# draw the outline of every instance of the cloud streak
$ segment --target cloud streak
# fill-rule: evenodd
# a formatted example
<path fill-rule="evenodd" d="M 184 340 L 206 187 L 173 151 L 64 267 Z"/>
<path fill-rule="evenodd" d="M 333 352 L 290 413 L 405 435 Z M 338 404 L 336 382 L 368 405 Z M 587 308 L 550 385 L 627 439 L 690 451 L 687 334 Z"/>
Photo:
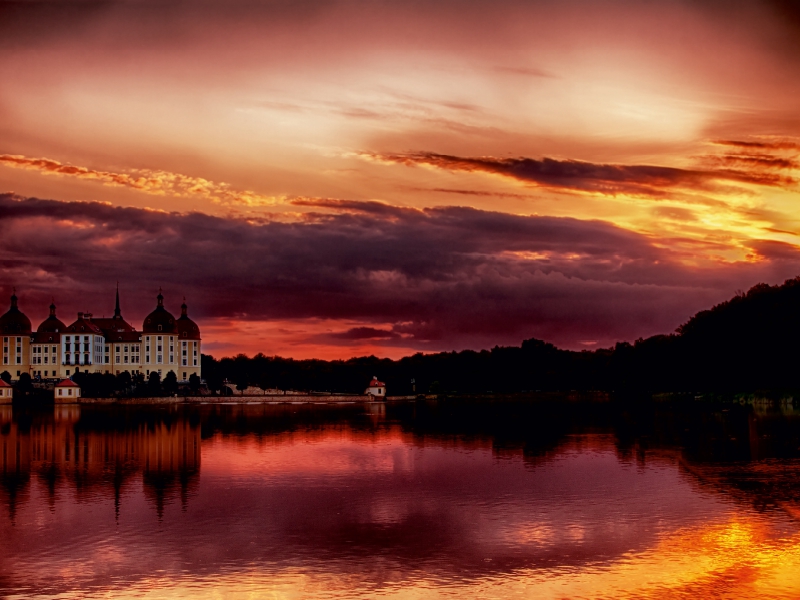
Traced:
<path fill-rule="evenodd" d="M 454 172 L 487 173 L 546 188 L 598 193 L 612 195 L 627 194 L 663 197 L 672 189 L 703 190 L 713 190 L 717 182 L 729 182 L 773 186 L 788 186 L 796 183 L 794 177 L 755 167 L 791 167 L 793 163 L 767 157 L 729 155 L 724 164 L 747 165 L 750 169 L 721 168 L 717 169 L 688 169 L 650 165 L 628 165 L 595 163 L 573 160 L 539 159 L 527 158 L 465 157 L 427 152 L 400 154 L 381 154 L 365 152 L 361 155 L 368 160 L 411 166 L 426 166 Z"/>
<path fill-rule="evenodd" d="M 283 200 L 279 198 L 261 195 L 251 191 L 235 191 L 228 183 L 218 183 L 205 179 L 162 170 L 132 169 L 120 172 L 107 171 L 66 164 L 47 158 L 34 158 L 17 155 L 0 154 L 0 164 L 7 167 L 37 171 L 43 174 L 61 176 L 92 181 L 108 186 L 118 186 L 157 196 L 190 197 L 200 197 L 221 204 L 252 206 L 273 205 Z"/>

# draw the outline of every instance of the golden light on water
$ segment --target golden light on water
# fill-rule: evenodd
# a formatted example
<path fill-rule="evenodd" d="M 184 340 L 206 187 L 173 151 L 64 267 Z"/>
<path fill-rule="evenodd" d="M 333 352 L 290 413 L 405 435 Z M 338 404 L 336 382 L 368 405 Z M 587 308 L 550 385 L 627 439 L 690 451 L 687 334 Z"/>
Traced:
<path fill-rule="evenodd" d="M 247 600 L 258 598 L 289 600 L 304 598 L 346 597 L 361 598 L 377 597 L 401 600 L 429 598 L 533 598 L 551 600 L 579 599 L 610 600 L 614 599 L 791 598 L 797 589 L 797 574 L 800 567 L 800 533 L 785 536 L 764 530 L 769 526 L 756 517 L 746 520 L 740 515 L 729 515 L 729 519 L 723 522 L 681 530 L 665 535 L 655 547 L 644 552 L 625 556 L 610 565 L 598 564 L 584 568 L 522 569 L 509 573 L 499 572 L 480 577 L 440 577 L 399 575 L 399 580 L 393 581 L 389 572 L 385 583 L 375 587 L 356 574 L 300 569 L 245 569 L 204 578 L 150 578 L 127 590 L 114 590 L 114 598 L 189 598 Z M 373 569 L 380 572 L 382 559 L 375 556 Z M 796 523 L 783 522 L 784 526 L 796 530 Z M 537 537 L 536 543 L 547 542 L 543 539 Z"/>
<path fill-rule="evenodd" d="M 126 412 L 128 424 L 106 429 L 95 412 L 73 406 L 27 424 L 7 414 L 0 433 L 2 452 L 0 532 L 0 589 L 10 598 L 281 598 L 519 598 L 616 600 L 796 598 L 800 566 L 800 522 L 791 500 L 795 458 L 697 462 L 677 447 L 623 445 L 610 429 L 572 434 L 563 420 L 552 421 L 557 437 L 528 433 L 522 439 L 430 430 L 410 414 L 400 417 L 353 407 L 334 410 L 288 405 L 208 407 L 192 415 L 177 411 Z M 718 417 L 750 433 L 729 440 L 731 457 L 746 452 L 762 457 L 779 450 L 774 432 L 797 426 L 790 417 L 727 412 Z M 664 417 L 663 436 L 670 437 L 672 417 Z"/>

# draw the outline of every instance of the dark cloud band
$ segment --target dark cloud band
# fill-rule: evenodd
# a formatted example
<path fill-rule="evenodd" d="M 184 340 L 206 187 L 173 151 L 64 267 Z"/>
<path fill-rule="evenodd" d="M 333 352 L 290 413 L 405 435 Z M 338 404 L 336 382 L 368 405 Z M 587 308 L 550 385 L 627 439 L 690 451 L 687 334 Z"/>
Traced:
<path fill-rule="evenodd" d="M 754 242 L 752 251 L 763 259 L 755 264 L 737 264 L 706 271 L 683 266 L 669 251 L 653 245 L 647 237 L 600 221 L 515 215 L 457 207 L 409 209 L 372 202 L 321 200 L 316 204 L 334 212 L 310 213 L 300 222 L 250 222 L 195 213 L 179 214 L 85 202 L 64 202 L 26 198 L 0 194 L 0 273 L 6 289 L 15 284 L 34 321 L 54 294 L 65 309 L 90 309 L 99 314 L 103 308 L 84 306 L 110 290 L 118 278 L 128 294 L 128 310 L 143 312 L 150 307 L 154 290 L 163 285 L 169 299 L 186 295 L 196 317 L 265 320 L 316 318 L 349 320 L 348 330 L 328 336 L 319 343 L 347 344 L 357 340 L 430 349 L 485 346 L 496 343 L 514 343 L 531 335 L 576 348 L 582 340 L 628 339 L 672 329 L 697 310 L 759 280 L 773 280 L 793 276 L 799 252 L 792 245 Z"/>

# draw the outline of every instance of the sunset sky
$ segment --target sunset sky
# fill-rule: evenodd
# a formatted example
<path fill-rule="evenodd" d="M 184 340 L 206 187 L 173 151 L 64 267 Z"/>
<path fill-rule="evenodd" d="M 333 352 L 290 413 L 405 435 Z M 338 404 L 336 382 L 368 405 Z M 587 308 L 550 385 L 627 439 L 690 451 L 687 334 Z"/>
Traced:
<path fill-rule="evenodd" d="M 0 290 L 5 299 L 16 286 L 21 308 L 37 326 L 54 297 L 62 320 L 71 321 L 79 309 L 110 316 L 119 280 L 123 315 L 138 328 L 162 286 L 167 308 L 178 314 L 183 296 L 201 328 L 205 352 L 218 356 L 240 353 L 340 359 L 370 353 L 383 356 L 515 344 L 533 336 L 570 349 L 593 349 L 673 330 L 695 313 L 759 282 L 774 284 L 800 274 L 800 11 L 791 0 L 539 1 L 201 1 L 0 1 Z"/>

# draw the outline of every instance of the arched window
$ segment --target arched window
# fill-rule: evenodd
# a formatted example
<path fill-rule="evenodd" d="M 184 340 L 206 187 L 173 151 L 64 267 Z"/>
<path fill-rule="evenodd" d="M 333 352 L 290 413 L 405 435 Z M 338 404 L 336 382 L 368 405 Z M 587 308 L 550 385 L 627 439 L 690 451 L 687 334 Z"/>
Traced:
<path fill-rule="evenodd" d="M 158 325 L 158 331 L 162 331 L 162 325 Z"/>

